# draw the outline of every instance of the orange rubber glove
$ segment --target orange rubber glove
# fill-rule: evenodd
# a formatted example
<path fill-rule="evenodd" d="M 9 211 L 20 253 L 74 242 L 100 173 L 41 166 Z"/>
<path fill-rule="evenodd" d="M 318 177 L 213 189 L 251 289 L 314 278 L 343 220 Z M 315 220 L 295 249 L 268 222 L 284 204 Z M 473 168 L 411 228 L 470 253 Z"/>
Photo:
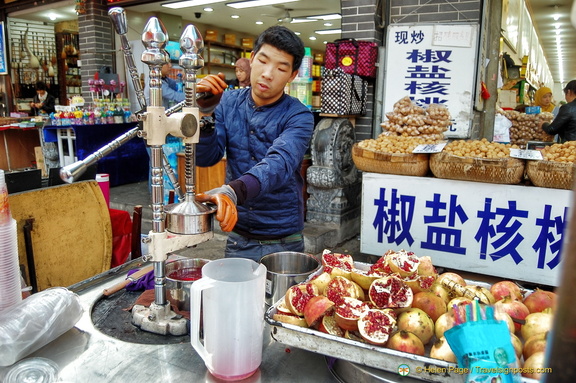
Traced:
<path fill-rule="evenodd" d="M 238 219 L 238 216 L 236 206 L 236 196 L 232 188 L 227 185 L 223 185 L 222 187 L 213 189 L 204 193 L 200 193 L 196 195 L 196 201 L 201 202 L 210 202 L 216 205 L 217 207 L 216 219 L 220 222 L 221 229 L 225 232 L 230 232 L 234 227 Z"/>
<path fill-rule="evenodd" d="M 196 93 L 207 93 L 211 95 L 197 99 L 197 104 L 201 109 L 201 113 L 210 114 L 220 101 L 222 94 L 228 86 L 225 81 L 225 76 L 222 72 L 217 75 L 208 75 L 199 81 L 196 86 Z"/>

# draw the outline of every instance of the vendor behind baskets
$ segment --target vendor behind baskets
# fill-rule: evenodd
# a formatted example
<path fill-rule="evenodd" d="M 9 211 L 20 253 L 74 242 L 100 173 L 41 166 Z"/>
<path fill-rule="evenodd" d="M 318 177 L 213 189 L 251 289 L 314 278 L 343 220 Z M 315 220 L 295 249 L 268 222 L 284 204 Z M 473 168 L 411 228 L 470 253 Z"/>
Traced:
<path fill-rule="evenodd" d="M 561 142 L 572 141 L 576 141 L 576 80 L 570 80 L 563 90 L 567 103 L 561 106 L 557 115 L 551 123 L 543 122 L 540 126 L 547 134 L 552 135 L 558 134 Z"/>
<path fill-rule="evenodd" d="M 301 164 L 311 138 L 314 123 L 312 113 L 299 100 L 284 93 L 284 87 L 296 77 L 304 55 L 304 44 L 291 30 L 282 26 L 274 26 L 264 31 L 257 39 L 250 60 L 251 72 L 250 87 L 224 92 L 228 84 L 219 76 L 209 74 L 197 84 L 198 92 L 209 92 L 218 97 L 198 100 L 204 120 L 214 112 L 214 129 L 203 128 L 196 149 L 198 166 L 210 166 L 216 164 L 226 155 L 227 160 L 226 185 L 196 196 L 199 201 L 212 201 L 213 196 L 226 195 L 232 202 L 237 202 L 238 220 L 227 213 L 233 209 L 225 204 L 218 204 L 217 218 L 223 230 L 231 232 L 227 241 L 225 257 L 244 257 L 258 261 L 266 254 L 284 251 L 302 252 L 304 248 L 303 236 L 304 218 L 303 178 L 301 174 Z"/>

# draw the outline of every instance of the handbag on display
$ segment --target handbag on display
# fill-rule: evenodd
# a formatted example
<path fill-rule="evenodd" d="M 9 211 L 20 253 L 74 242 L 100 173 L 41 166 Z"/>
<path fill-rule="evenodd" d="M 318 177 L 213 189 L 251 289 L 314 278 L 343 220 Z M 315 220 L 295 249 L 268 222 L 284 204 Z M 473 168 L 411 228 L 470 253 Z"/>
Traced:
<path fill-rule="evenodd" d="M 321 113 L 343 115 L 350 115 L 365 114 L 368 85 L 367 81 L 357 75 L 351 75 L 346 73 L 340 68 L 334 69 L 326 69 L 322 78 L 321 89 Z"/>
<path fill-rule="evenodd" d="M 378 45 L 373 42 L 351 39 L 340 39 L 326 44 L 326 50 L 325 69 L 331 69 L 342 68 L 344 72 L 353 75 L 357 75 L 369 78 L 376 78 L 376 64 L 378 56 Z"/>

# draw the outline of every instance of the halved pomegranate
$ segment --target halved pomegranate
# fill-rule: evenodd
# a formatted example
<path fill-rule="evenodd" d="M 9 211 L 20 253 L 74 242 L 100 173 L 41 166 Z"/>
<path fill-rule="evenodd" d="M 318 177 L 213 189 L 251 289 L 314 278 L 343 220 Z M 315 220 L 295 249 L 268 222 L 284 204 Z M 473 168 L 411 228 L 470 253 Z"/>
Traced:
<path fill-rule="evenodd" d="M 322 317 L 333 310 L 334 303 L 324 296 L 319 295 L 311 298 L 306 304 L 303 310 L 304 317 L 309 327 L 313 327 L 319 322 Z"/>
<path fill-rule="evenodd" d="M 413 298 L 413 291 L 405 284 L 403 280 L 398 277 L 390 275 L 373 281 L 369 289 L 368 293 L 370 301 L 378 308 L 391 308 L 408 307 L 411 305 Z"/>
<path fill-rule="evenodd" d="M 408 252 L 403 249 L 393 254 L 388 257 L 388 264 L 393 273 L 396 273 L 403 277 L 405 277 L 417 273 L 420 262 L 419 258 L 415 256 L 413 252 Z"/>
<path fill-rule="evenodd" d="M 341 305 L 344 301 L 344 297 L 350 297 L 358 299 L 359 295 L 357 284 L 341 276 L 335 276 L 329 283 L 325 291 L 325 295 L 337 306 Z"/>
<path fill-rule="evenodd" d="M 273 315 L 273 319 L 277 321 L 302 327 L 308 327 L 307 323 L 304 318 L 301 317 L 293 314 L 286 314 L 278 313 Z"/>
<path fill-rule="evenodd" d="M 305 283 L 292 286 L 288 289 L 285 295 L 285 303 L 289 310 L 294 314 L 300 316 L 304 315 L 303 309 L 311 298 L 318 295 L 318 290 L 316 286 L 310 283 Z"/>
<path fill-rule="evenodd" d="M 432 275 L 420 275 L 414 272 L 414 274 L 407 276 L 403 278 L 404 282 L 411 288 L 414 294 L 425 291 L 429 291 L 436 280 L 436 276 Z"/>
<path fill-rule="evenodd" d="M 334 315 L 325 315 L 319 324 L 318 330 L 325 333 L 340 337 L 344 337 L 344 332 L 337 324 Z"/>
<path fill-rule="evenodd" d="M 350 279 L 350 275 L 351 271 L 354 266 L 354 262 L 352 256 L 348 254 L 334 253 L 327 249 L 323 251 L 322 258 L 322 264 L 324 267 L 324 271 L 328 273 L 333 277 L 338 276 L 342 276 Z"/>
<path fill-rule="evenodd" d="M 336 307 L 334 315 L 336 320 L 336 323 L 344 330 L 354 331 L 358 330 L 358 319 L 363 313 L 369 309 L 369 307 L 367 303 L 360 300 L 349 297 L 344 297 L 344 303 Z"/>
<path fill-rule="evenodd" d="M 351 271 L 351 279 L 361 287 L 365 290 L 368 290 L 371 284 L 374 280 L 386 276 L 378 271 L 373 272 L 368 270 L 368 271 L 353 268 Z"/>
<path fill-rule="evenodd" d="M 388 340 L 390 334 L 394 328 L 396 321 L 393 316 L 389 314 L 389 310 L 369 309 L 358 319 L 358 326 L 359 332 L 363 339 L 372 344 L 379 345 L 384 345 Z"/>
<path fill-rule="evenodd" d="M 387 275 L 392 274 L 392 270 L 390 268 L 388 264 L 388 257 L 395 253 L 394 250 L 388 250 L 385 254 L 380 257 L 377 262 L 373 264 L 370 268 L 369 273 L 376 274 Z"/>

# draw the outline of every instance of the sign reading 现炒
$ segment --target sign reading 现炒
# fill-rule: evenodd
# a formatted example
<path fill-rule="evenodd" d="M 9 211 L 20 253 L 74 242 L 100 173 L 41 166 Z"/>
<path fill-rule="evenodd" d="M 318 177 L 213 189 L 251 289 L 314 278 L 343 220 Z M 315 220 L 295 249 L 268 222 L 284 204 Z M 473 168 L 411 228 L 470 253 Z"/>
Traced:
<path fill-rule="evenodd" d="M 477 24 L 395 24 L 388 26 L 386 70 L 384 93 L 384 112 L 391 112 L 395 102 L 406 96 L 422 107 L 432 104 L 444 104 L 451 114 L 452 124 L 444 134 L 447 138 L 468 138 L 473 116 L 474 93 L 476 88 L 476 65 L 478 29 Z"/>
<path fill-rule="evenodd" d="M 507 185 L 371 173 L 363 173 L 361 236 L 361 251 L 366 254 L 383 255 L 388 249 L 413 251 L 417 256 L 431 256 L 434 265 L 460 270 L 553 286 L 558 286 L 563 234 L 567 227 L 572 195 L 572 190 L 552 189 L 527 186 Z"/>

